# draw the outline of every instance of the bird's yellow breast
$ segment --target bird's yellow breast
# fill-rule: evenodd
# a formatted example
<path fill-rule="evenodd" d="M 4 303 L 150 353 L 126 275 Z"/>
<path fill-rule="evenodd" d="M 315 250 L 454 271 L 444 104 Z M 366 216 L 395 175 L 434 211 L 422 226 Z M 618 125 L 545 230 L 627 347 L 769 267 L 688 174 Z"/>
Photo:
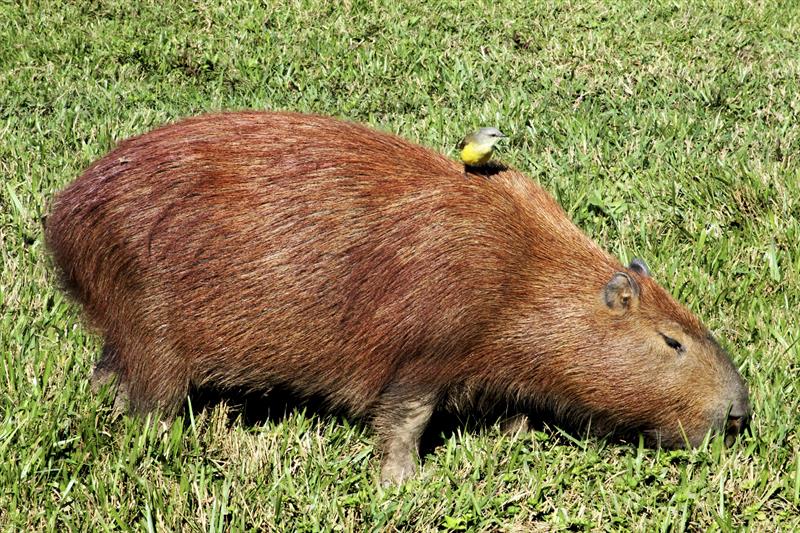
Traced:
<path fill-rule="evenodd" d="M 476 143 L 472 142 L 466 144 L 462 149 L 460 153 L 460 157 L 465 164 L 471 166 L 479 166 L 485 164 L 491 157 L 493 150 L 492 145 L 482 146 Z"/>

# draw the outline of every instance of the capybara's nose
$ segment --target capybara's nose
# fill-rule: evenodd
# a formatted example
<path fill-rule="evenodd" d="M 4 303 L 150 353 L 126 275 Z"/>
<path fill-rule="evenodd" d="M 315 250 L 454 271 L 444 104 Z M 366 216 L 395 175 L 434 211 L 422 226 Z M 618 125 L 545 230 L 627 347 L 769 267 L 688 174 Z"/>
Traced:
<path fill-rule="evenodd" d="M 727 446 L 731 446 L 734 442 L 737 436 L 741 434 L 750 427 L 751 411 L 749 403 L 746 399 L 733 405 L 728 415 L 725 430 L 725 442 Z"/>

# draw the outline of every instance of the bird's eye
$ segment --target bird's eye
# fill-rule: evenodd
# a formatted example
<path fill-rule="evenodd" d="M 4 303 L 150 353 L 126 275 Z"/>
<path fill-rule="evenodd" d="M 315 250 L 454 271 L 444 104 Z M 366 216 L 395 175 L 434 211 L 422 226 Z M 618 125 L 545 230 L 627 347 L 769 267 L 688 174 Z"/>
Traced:
<path fill-rule="evenodd" d="M 675 339 L 663 334 L 660 334 L 668 346 L 673 349 L 679 354 L 683 354 L 685 351 L 685 349 L 681 343 Z"/>

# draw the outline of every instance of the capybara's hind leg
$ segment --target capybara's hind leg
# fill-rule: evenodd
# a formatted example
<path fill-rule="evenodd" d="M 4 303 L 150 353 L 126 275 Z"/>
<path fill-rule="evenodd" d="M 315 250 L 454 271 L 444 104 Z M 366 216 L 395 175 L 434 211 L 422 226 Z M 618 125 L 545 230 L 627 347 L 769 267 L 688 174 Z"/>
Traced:
<path fill-rule="evenodd" d="M 126 382 L 123 378 L 119 351 L 111 342 L 106 341 L 104 345 L 101 357 L 94 367 L 91 379 L 91 388 L 94 393 L 98 393 L 105 387 L 111 387 L 114 391 L 114 402 L 113 411 L 118 414 L 129 410 L 129 401 Z"/>
<path fill-rule="evenodd" d="M 138 351 L 107 341 L 104 347 L 102 356 L 95 367 L 92 378 L 92 389 L 98 391 L 105 386 L 115 386 L 114 413 L 133 412 L 142 414 L 157 410 L 164 419 L 169 420 L 178 412 L 186 398 L 189 386 L 189 379 L 185 365 L 176 359 L 173 354 L 162 354 L 156 347 L 137 345 Z"/>
<path fill-rule="evenodd" d="M 172 419 L 182 408 L 186 400 L 189 389 L 190 379 L 187 366 L 179 356 L 168 348 L 165 344 L 160 343 L 150 346 L 142 346 L 138 348 L 139 352 L 131 355 L 127 369 L 127 391 L 132 410 L 139 413 L 157 411 L 164 421 Z"/>
<path fill-rule="evenodd" d="M 398 484 L 415 473 L 420 438 L 435 408 L 435 394 L 423 394 L 421 395 L 393 397 L 395 395 L 384 395 L 376 411 L 373 423 L 381 443 L 382 460 L 381 481 L 382 485 Z"/>

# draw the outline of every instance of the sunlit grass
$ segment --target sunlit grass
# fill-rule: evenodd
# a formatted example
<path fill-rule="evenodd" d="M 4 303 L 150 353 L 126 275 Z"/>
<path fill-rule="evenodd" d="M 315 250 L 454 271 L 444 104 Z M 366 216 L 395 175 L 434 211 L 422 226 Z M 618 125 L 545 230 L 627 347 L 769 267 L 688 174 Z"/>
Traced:
<path fill-rule="evenodd" d="M 800 330 L 797 319 L 800 297 L 800 12 L 793 2 L 435 2 L 275 2 L 265 7 L 252 2 L 126 2 L 17 2 L 0 4 L 0 393 L 0 528 L 14 530 L 189 529 L 193 530 L 386 529 L 520 530 L 547 529 L 711 530 L 800 528 Z M 88 376 L 100 342 L 80 324 L 78 310 L 57 291 L 43 249 L 40 223 L 52 195 L 120 140 L 180 117 L 205 111 L 240 108 L 308 110 L 369 123 L 449 154 L 465 131 L 491 124 L 512 135 L 499 156 L 548 188 L 583 229 L 623 260 L 644 257 L 661 283 L 698 314 L 722 340 L 750 385 L 755 411 L 753 433 L 728 450 L 715 441 L 697 450 L 665 452 L 564 435 L 554 428 L 510 439 L 493 428 L 448 432 L 424 459 L 421 474 L 402 487 L 380 492 L 373 436 L 361 423 L 292 408 L 285 415 L 251 422 L 223 403 L 186 416 L 161 433 L 156 422 L 112 415 L 108 398 L 89 393 Z"/>

